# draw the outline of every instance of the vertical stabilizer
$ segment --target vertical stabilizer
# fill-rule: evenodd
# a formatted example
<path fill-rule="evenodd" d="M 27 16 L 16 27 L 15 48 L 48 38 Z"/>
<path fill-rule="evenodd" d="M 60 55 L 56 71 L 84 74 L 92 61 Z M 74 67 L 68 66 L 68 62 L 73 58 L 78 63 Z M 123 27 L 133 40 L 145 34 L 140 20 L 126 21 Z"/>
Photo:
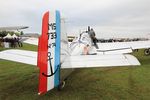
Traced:
<path fill-rule="evenodd" d="M 56 12 L 46 12 L 43 17 L 42 24 L 42 34 L 40 38 L 39 37 L 38 54 L 38 67 L 40 68 L 39 83 L 39 94 L 45 93 L 50 90 L 59 85 L 60 77 L 60 43 L 60 15 L 59 11 L 54 11 Z"/>
<path fill-rule="evenodd" d="M 68 43 L 67 33 L 66 24 L 64 23 L 66 23 L 64 18 L 61 18 L 61 62 L 63 63 L 66 58 L 70 55 L 70 49 Z"/>

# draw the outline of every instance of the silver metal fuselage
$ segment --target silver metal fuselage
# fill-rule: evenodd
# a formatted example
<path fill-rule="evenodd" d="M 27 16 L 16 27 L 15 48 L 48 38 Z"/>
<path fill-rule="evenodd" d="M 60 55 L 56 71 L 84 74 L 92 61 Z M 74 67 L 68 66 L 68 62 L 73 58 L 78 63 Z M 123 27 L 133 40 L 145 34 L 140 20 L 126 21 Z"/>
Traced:
<path fill-rule="evenodd" d="M 88 34 L 89 33 L 83 33 L 81 34 L 80 35 L 80 36 L 74 39 L 73 42 L 69 43 L 68 44 L 67 38 L 66 36 L 62 37 L 64 36 L 61 36 L 61 63 L 63 63 L 67 57 L 72 56 L 79 55 L 83 54 L 83 48 L 88 45 L 91 49 L 92 45 L 91 39 Z M 71 68 L 69 69 L 61 69 L 60 74 L 60 82 L 61 82 L 67 79 L 68 77 L 74 70 L 75 69 Z"/>

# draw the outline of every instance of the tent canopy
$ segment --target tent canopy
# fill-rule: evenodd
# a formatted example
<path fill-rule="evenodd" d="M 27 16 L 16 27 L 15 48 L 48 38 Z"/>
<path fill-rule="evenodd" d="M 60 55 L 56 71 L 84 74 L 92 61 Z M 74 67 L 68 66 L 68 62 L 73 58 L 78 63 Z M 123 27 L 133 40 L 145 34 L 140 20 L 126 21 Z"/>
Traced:
<path fill-rule="evenodd" d="M 8 33 L 4 38 L 4 39 L 7 38 L 11 39 L 13 37 Z"/>
<path fill-rule="evenodd" d="M 13 38 L 17 38 L 19 37 L 15 35 L 17 34 L 13 34 L 12 37 Z"/>

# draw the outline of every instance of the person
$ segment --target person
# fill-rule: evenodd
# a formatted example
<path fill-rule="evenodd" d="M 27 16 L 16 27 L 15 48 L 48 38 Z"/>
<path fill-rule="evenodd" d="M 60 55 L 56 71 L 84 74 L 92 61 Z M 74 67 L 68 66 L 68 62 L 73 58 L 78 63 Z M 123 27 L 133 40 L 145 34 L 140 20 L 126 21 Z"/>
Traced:
<path fill-rule="evenodd" d="M 19 47 L 23 47 L 23 45 L 21 39 L 17 38 L 17 42 Z"/>
<path fill-rule="evenodd" d="M 0 47 L 2 47 L 2 38 L 0 36 Z"/>
<path fill-rule="evenodd" d="M 86 31 L 90 31 L 90 26 L 88 26 L 88 30 Z"/>
<path fill-rule="evenodd" d="M 88 33 L 91 38 L 92 42 L 93 42 L 95 47 L 98 49 L 97 40 L 95 33 L 95 32 L 92 27 L 90 30 L 88 26 Z"/>

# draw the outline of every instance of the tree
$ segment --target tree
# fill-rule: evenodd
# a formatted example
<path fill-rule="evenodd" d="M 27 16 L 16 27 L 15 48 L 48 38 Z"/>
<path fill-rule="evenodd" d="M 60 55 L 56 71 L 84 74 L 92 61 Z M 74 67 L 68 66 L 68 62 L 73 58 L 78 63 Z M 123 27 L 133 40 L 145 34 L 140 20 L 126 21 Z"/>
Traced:
<path fill-rule="evenodd" d="M 20 35 L 23 35 L 24 34 L 22 30 L 20 33 Z"/>
<path fill-rule="evenodd" d="M 7 32 L 5 31 L 0 31 L 0 37 L 3 37 L 7 35 Z"/>

